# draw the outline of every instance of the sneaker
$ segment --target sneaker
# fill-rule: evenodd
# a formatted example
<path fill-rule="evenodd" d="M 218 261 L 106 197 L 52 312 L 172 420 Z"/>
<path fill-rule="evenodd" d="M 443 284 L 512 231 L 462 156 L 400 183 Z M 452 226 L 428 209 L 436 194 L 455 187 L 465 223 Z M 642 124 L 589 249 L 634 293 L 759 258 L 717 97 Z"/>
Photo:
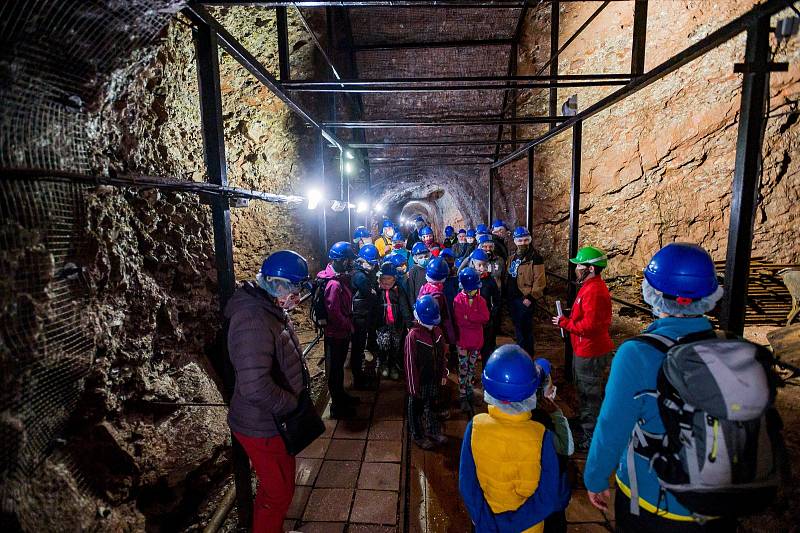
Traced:
<path fill-rule="evenodd" d="M 390 373 L 389 368 L 385 366 L 384 366 L 381 371 L 381 376 L 385 378 L 388 378 Z"/>
<path fill-rule="evenodd" d="M 431 450 L 436 446 L 427 438 L 414 438 L 413 440 L 415 444 L 420 448 L 424 450 Z"/>
<path fill-rule="evenodd" d="M 397 368 L 392 368 L 389 375 L 391 380 L 398 380 L 400 376 L 399 371 Z"/>
<path fill-rule="evenodd" d="M 355 417 L 356 413 L 355 409 L 350 405 L 340 405 L 334 406 L 332 405 L 330 409 L 330 418 L 338 420 L 347 419 L 351 419 Z"/>
<path fill-rule="evenodd" d="M 440 434 L 437 435 L 427 435 L 427 437 L 430 441 L 436 445 L 443 445 L 447 443 L 449 438 L 444 435 Z"/>

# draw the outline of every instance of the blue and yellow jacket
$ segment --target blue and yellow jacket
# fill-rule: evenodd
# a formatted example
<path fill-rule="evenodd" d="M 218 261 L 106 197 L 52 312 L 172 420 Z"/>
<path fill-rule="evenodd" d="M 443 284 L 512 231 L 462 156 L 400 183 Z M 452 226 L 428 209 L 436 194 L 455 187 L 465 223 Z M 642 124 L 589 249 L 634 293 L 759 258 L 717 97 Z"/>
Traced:
<path fill-rule="evenodd" d="M 493 406 L 489 406 L 489 414 L 478 414 L 467 426 L 462 445 L 459 473 L 459 489 L 477 532 L 542 532 L 543 520 L 553 513 L 564 509 L 569 499 L 569 487 L 561 475 L 551 435 L 540 423 L 530 420 L 530 412 L 513 415 L 505 413 Z"/>
<path fill-rule="evenodd" d="M 641 395 L 642 392 L 655 390 L 658 372 L 665 356 L 662 352 L 642 342 L 630 341 L 622 344 L 614 356 L 603 402 L 591 444 L 584 473 L 584 484 L 591 492 L 600 492 L 609 487 L 609 475 L 616 469 L 616 480 L 620 490 L 630 498 L 630 484 L 626 462 L 626 452 L 631 433 L 637 420 L 643 420 L 643 431 L 659 435 L 665 432 L 658 410 L 656 399 L 650 395 Z M 662 493 L 656 475 L 650 467 L 647 458 L 635 454 L 635 467 L 638 486 L 640 507 L 661 517 L 679 521 L 694 521 L 691 513 L 668 492 Z M 644 331 L 675 339 L 693 333 L 711 329 L 711 323 L 705 318 L 685 318 L 667 317 L 655 321 Z"/>

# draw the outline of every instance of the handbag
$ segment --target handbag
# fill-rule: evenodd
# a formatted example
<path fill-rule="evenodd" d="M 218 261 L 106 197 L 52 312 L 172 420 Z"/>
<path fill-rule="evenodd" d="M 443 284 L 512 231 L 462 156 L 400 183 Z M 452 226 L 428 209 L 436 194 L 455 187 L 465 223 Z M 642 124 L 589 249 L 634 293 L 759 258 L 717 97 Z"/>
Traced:
<path fill-rule="evenodd" d="M 281 416 L 273 415 L 277 428 L 289 455 L 295 456 L 307 447 L 315 440 L 323 434 L 326 428 L 323 421 L 311 399 L 310 380 L 305 362 L 301 360 L 303 379 L 303 388 L 298 397 L 297 407 L 293 411 Z"/>

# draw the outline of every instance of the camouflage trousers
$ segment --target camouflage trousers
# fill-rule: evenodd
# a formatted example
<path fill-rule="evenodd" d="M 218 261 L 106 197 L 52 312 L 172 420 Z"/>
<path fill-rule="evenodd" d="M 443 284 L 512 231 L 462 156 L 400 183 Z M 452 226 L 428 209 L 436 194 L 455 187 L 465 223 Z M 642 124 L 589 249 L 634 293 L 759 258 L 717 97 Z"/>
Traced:
<path fill-rule="evenodd" d="M 583 438 L 586 442 L 592 437 L 604 396 L 604 388 L 608 376 L 612 353 L 609 353 L 594 357 L 574 357 L 574 376 L 580 402 L 580 424 L 583 431 Z"/>

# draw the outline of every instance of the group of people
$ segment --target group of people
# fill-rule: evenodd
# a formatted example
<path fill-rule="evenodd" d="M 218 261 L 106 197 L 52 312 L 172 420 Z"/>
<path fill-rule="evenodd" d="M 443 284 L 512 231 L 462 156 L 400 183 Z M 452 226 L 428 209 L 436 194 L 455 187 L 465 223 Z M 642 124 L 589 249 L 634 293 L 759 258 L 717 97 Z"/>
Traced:
<path fill-rule="evenodd" d="M 463 440 L 459 470 L 459 490 L 477 531 L 566 531 L 565 511 L 572 494 L 567 458 L 578 448 L 589 452 L 583 476 L 591 504 L 605 512 L 609 502 L 609 478 L 616 472 L 615 518 L 618 531 L 730 531 L 736 520 L 718 508 L 719 499 L 701 507 L 665 487 L 659 462 L 688 460 L 664 435 L 682 425 L 663 422 L 664 405 L 655 392 L 663 386 L 660 368 L 670 353 L 657 342 L 680 343 L 713 330 L 705 315 L 723 295 L 710 255 L 699 246 L 675 242 L 658 251 L 645 270 L 642 293 L 658 319 L 645 331 L 658 341 L 636 337 L 615 350 L 609 334 L 612 315 L 610 294 L 601 274 L 609 260 L 602 250 L 587 245 L 572 259 L 580 288 L 571 309 L 552 319 L 552 325 L 568 332 L 576 357 L 572 370 L 579 394 L 581 440 L 575 445 L 569 423 L 556 404 L 551 362 L 534 354 L 533 316 L 545 287 L 545 268 L 526 228 L 517 226 L 508 242 L 508 230 L 502 221 L 458 232 L 448 225 L 441 243 L 420 216 L 407 239 L 387 220 L 375 239 L 365 227 L 356 228 L 352 242 L 338 242 L 329 249 L 329 264 L 312 280 L 312 314 L 323 331 L 331 418 L 353 417 L 358 398 L 344 390 L 345 362 L 349 353 L 354 389 L 373 389 L 380 378 L 404 379 L 408 395 L 407 416 L 409 433 L 415 445 L 428 450 L 446 443 L 440 421 L 448 417 L 447 378 L 451 369 L 457 370 L 460 407 L 470 418 Z M 298 304 L 300 292 L 310 280 L 306 262 L 294 252 L 282 251 L 268 255 L 256 280 L 241 287 L 227 305 L 229 351 L 237 379 L 228 419 L 235 437 L 250 457 L 260 481 L 256 501 L 254 531 L 279 531 L 294 488 L 294 459 L 284 448 L 273 417 L 292 412 L 303 384 L 301 350 L 284 312 Z M 753 429 L 739 421 L 728 427 L 714 418 L 712 455 L 732 453 L 732 463 L 747 463 L 745 471 L 728 472 L 728 484 L 741 483 L 774 463 L 753 468 Z M 512 319 L 516 344 L 495 346 L 500 314 L 505 307 Z M 475 415 L 474 385 L 480 380 L 487 412 Z M 749 396 L 735 404 L 735 411 L 755 401 Z M 759 461 L 765 456 L 763 436 L 758 441 Z M 747 489 L 773 487 L 760 479 Z M 741 370 L 743 358 L 737 356 L 732 374 Z M 369 364 L 367 351 L 376 354 L 375 364 Z M 739 457 L 719 441 L 742 451 Z M 476 376 L 477 361 L 483 361 L 483 372 Z M 672 446 L 669 455 L 655 444 Z"/>

